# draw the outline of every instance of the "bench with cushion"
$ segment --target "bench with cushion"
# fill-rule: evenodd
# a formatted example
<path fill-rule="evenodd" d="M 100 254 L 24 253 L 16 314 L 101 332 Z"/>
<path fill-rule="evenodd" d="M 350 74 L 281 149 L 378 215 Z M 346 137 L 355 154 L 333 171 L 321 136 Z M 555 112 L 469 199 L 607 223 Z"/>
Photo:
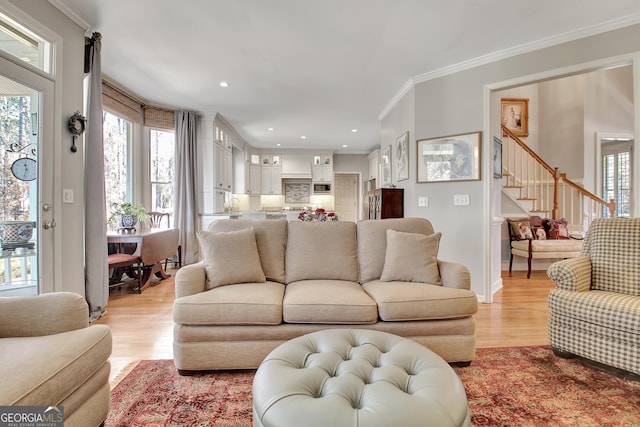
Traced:
<path fill-rule="evenodd" d="M 532 216 L 528 218 L 512 219 L 506 220 L 510 238 L 510 254 L 509 271 L 511 273 L 514 255 L 526 258 L 528 262 L 527 278 L 530 278 L 533 259 L 567 259 L 579 256 L 582 245 L 582 240 L 576 239 L 569 234 L 566 219 L 556 220 L 543 219 L 538 216 Z"/>

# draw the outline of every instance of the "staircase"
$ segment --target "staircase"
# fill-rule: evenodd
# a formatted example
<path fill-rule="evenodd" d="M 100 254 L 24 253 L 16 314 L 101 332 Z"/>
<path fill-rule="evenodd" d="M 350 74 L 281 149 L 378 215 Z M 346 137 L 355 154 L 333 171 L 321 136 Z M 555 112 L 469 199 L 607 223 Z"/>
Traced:
<path fill-rule="evenodd" d="M 535 215 L 555 219 L 565 218 L 569 225 L 570 233 L 584 234 L 593 220 L 597 218 L 615 216 L 615 202 L 612 198 L 608 203 L 571 180 L 557 169 L 550 166 L 506 127 L 502 124 L 503 138 L 503 151 L 502 155 L 503 175 L 503 193 L 530 215 Z"/>

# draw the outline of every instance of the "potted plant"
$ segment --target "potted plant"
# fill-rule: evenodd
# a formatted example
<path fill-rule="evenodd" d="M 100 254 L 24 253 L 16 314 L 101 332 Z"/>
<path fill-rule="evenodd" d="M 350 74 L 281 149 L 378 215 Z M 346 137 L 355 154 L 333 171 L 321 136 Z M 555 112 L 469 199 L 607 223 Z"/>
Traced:
<path fill-rule="evenodd" d="M 137 222 L 145 222 L 149 220 L 149 216 L 145 208 L 139 204 L 134 205 L 129 202 L 122 203 L 111 203 L 111 213 L 108 220 L 110 224 L 117 226 L 118 229 L 130 230 L 134 228 Z"/>

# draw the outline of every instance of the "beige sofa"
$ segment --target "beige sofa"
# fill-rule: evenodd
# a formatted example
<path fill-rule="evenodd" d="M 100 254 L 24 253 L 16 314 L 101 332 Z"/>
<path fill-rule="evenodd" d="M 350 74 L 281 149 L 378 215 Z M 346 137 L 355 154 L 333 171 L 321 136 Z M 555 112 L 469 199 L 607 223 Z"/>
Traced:
<path fill-rule="evenodd" d="M 0 298 L 0 374 L 2 385 L 0 389 L 0 406 L 64 406 L 64 427 L 83 427 L 100 425 L 106 418 L 109 410 L 110 394 L 109 376 L 110 370 L 109 358 L 112 349 L 111 330 L 105 325 L 88 326 L 89 313 L 87 303 L 81 295 L 68 292 L 57 292 L 37 296 L 9 297 Z"/>
<path fill-rule="evenodd" d="M 472 316 L 477 310 L 477 297 L 470 289 L 470 277 L 467 268 L 459 264 L 436 259 L 440 233 L 435 233 L 430 222 L 422 217 L 354 222 L 289 222 L 282 220 L 222 220 L 212 223 L 209 230 L 198 235 L 204 260 L 184 267 L 176 273 L 176 297 L 173 308 L 174 326 L 174 361 L 181 374 L 202 370 L 256 368 L 270 351 L 287 340 L 314 331 L 331 328 L 362 328 L 387 332 L 410 338 L 434 351 L 449 362 L 470 362 L 475 356 L 475 322 Z"/>

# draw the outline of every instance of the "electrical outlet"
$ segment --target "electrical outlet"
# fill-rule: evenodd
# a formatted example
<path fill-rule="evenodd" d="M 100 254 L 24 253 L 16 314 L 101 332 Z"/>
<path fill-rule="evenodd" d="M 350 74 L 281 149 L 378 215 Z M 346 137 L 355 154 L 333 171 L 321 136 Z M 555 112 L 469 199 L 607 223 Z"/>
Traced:
<path fill-rule="evenodd" d="M 453 196 L 453 201 L 455 206 L 459 206 L 468 205 L 470 204 L 469 194 L 458 194 Z"/>
<path fill-rule="evenodd" d="M 428 197 L 426 196 L 419 196 L 418 199 L 418 206 L 421 207 L 428 207 Z"/>

